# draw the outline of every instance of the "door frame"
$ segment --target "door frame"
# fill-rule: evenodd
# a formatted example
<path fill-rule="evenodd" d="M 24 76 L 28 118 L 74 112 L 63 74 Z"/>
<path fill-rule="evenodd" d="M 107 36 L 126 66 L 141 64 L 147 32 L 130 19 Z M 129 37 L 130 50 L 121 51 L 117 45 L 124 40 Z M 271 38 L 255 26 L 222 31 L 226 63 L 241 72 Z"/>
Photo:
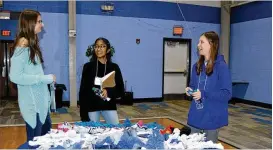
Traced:
<path fill-rule="evenodd" d="M 163 40 L 163 53 L 162 74 L 162 100 L 164 100 L 164 80 L 165 64 L 165 42 L 167 41 L 180 42 L 184 42 L 188 43 L 188 48 L 189 46 L 188 52 L 188 56 L 189 62 L 187 70 L 188 70 L 187 83 L 186 87 L 187 86 L 189 86 L 189 84 L 191 73 L 191 51 L 192 39 L 178 38 L 168 38 L 164 37 Z M 169 72 L 171 75 L 171 73 L 176 74 L 178 73 L 174 72 Z"/>
<path fill-rule="evenodd" d="M 4 85 L 6 86 L 3 88 L 7 88 L 7 90 L 5 94 L 3 95 L 5 95 L 4 98 L 8 99 L 6 98 L 11 99 L 9 98 L 13 99 L 14 98 L 10 96 L 10 91 L 9 87 L 5 87 L 10 85 Z M 4 44 L 4 47 L 7 48 L 7 43 L 14 43 L 14 40 L 0 40 L 1 43 Z M 6 61 L 4 65 L 6 66 L 6 71 L 5 69 L 6 73 L 9 73 L 8 72 L 10 68 L 7 66 L 10 65 L 10 61 L 8 65 L 8 63 Z M 5 81 L 7 84 L 10 84 L 8 83 L 12 81 L 9 81 L 9 77 L 8 74 L 7 75 L 7 77 Z M 5 51 L 4 54 L 4 60 L 7 56 L 7 54 Z M 8 48 L 7 51 L 9 51 L 9 55 L 10 57 L 10 52 Z M 17 99 L 17 96 L 16 97 Z"/>

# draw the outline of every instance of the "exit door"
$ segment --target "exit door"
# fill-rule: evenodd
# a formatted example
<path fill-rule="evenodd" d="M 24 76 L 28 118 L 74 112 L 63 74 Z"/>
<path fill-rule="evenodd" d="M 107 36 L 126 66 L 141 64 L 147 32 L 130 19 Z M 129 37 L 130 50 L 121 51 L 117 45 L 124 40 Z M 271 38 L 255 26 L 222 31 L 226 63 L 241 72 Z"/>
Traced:
<path fill-rule="evenodd" d="M 164 99 L 169 99 L 173 100 L 176 99 L 181 100 L 186 99 L 185 94 L 185 88 L 188 86 L 189 82 L 190 70 L 190 60 L 191 52 L 190 54 L 191 44 L 191 40 L 187 39 L 178 39 L 164 38 L 163 42 L 164 44 L 164 68 L 163 77 L 164 85 L 163 87 Z"/>

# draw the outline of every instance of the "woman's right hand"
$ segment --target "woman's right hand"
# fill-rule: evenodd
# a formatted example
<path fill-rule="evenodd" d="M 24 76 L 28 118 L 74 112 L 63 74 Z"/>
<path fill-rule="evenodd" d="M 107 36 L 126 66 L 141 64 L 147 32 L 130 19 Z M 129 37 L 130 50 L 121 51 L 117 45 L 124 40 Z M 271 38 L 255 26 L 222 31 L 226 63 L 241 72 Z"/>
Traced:
<path fill-rule="evenodd" d="M 186 87 L 185 90 L 187 96 L 191 96 L 188 92 L 189 90 L 193 91 L 192 90 L 190 87 Z"/>
<path fill-rule="evenodd" d="M 56 83 L 56 76 L 52 74 L 49 75 L 51 75 L 53 79 L 53 83 Z"/>

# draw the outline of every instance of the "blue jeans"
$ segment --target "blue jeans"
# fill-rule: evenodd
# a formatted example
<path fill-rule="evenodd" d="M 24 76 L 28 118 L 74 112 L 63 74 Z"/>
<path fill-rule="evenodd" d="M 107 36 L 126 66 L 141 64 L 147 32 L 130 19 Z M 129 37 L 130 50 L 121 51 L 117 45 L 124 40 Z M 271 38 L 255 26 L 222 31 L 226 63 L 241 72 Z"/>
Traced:
<path fill-rule="evenodd" d="M 27 138 L 27 142 L 31 140 L 33 140 L 34 137 L 39 136 L 45 135 L 49 130 L 50 132 L 51 126 L 52 128 L 50 114 L 49 112 L 47 116 L 44 124 L 41 123 L 39 117 L 38 113 L 37 112 L 36 123 L 36 127 L 34 129 L 26 122 L 25 121 L 26 125 Z"/>
<path fill-rule="evenodd" d="M 219 129 L 213 130 L 203 130 L 195 128 L 191 126 L 189 126 L 191 129 L 191 134 L 196 133 L 205 133 L 206 141 L 210 141 L 210 139 L 213 143 L 217 143 L 218 141 L 218 139 Z"/>
<path fill-rule="evenodd" d="M 105 111 L 100 111 L 88 112 L 88 115 L 91 121 L 98 122 L 100 121 L 100 115 L 101 113 L 104 119 L 105 119 L 106 123 L 111 124 L 117 124 L 119 123 L 118 114 L 117 116 L 117 111 L 115 110 L 103 110 Z"/>

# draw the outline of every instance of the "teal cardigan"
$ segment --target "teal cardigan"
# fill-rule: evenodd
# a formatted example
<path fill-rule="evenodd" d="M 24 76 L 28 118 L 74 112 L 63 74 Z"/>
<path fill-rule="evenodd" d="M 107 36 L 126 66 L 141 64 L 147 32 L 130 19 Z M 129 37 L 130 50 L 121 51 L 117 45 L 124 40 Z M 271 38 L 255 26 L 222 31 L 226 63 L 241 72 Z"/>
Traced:
<path fill-rule="evenodd" d="M 19 107 L 23 118 L 32 128 L 36 128 L 37 120 L 36 116 L 38 112 L 41 123 L 44 124 L 47 115 L 50 111 L 50 105 L 51 101 L 49 92 L 47 84 L 53 83 L 53 79 L 52 75 L 44 75 L 43 67 L 38 57 L 34 57 L 37 63 L 35 66 L 30 60 L 29 54 L 30 55 L 29 47 L 16 47 L 13 55 L 11 58 L 11 64 L 9 76 L 11 81 L 17 85 L 18 89 L 18 99 Z"/>

